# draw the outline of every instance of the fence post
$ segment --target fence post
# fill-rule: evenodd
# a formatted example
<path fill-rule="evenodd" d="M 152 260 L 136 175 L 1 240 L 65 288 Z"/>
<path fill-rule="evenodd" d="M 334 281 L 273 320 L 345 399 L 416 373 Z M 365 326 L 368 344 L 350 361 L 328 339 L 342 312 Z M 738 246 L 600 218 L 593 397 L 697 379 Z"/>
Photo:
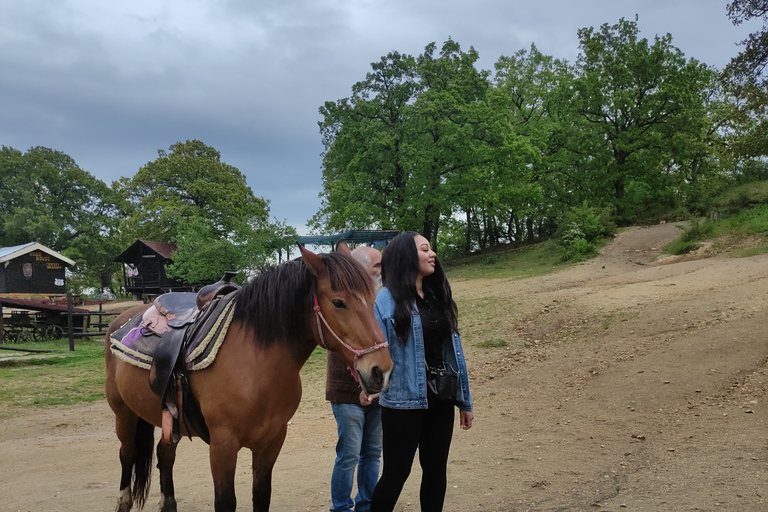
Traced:
<path fill-rule="evenodd" d="M 67 299 L 67 313 L 68 323 L 69 345 L 69 349 L 72 353 L 74 350 L 74 338 L 73 305 L 73 300 L 71 292 L 68 291 L 66 295 Z"/>

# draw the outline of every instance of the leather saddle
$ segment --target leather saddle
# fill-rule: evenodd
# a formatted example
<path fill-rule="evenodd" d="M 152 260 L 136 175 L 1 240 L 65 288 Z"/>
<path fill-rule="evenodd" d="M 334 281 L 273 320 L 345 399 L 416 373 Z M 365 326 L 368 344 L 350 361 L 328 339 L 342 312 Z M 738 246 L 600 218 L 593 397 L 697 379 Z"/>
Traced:
<path fill-rule="evenodd" d="M 227 295 L 239 289 L 239 285 L 230 281 L 236 272 L 226 272 L 221 280 L 202 288 L 198 293 L 172 292 L 158 296 L 153 303 L 159 316 L 154 321 L 163 325 L 161 329 L 160 340 L 153 355 L 149 378 L 150 389 L 163 400 L 163 413 L 162 438 L 165 443 L 174 444 L 180 440 L 180 419 L 184 419 L 188 426 L 205 441 L 209 442 L 208 431 L 197 404 L 189 389 L 183 355 L 187 346 L 193 343 L 200 334 L 205 335 L 205 329 L 200 326 L 208 323 L 217 308 L 213 307 L 216 298 Z"/>

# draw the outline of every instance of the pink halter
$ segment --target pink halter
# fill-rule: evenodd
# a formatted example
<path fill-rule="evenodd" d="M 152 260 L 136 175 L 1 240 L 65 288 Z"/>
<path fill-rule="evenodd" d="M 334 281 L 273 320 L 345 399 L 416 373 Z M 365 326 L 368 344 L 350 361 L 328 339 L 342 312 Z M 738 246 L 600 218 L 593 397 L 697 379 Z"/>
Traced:
<path fill-rule="evenodd" d="M 345 342 L 335 333 L 326 320 L 323 315 L 316 296 L 315 294 L 314 301 L 314 310 L 316 315 L 318 331 L 320 338 L 320 346 L 328 351 L 327 345 L 324 340 L 322 330 L 320 323 L 321 320 L 329 331 L 337 340 L 341 345 L 353 353 L 354 355 L 355 366 L 359 358 L 378 349 L 387 347 L 388 345 L 386 341 L 374 345 L 365 349 L 355 349 Z"/>

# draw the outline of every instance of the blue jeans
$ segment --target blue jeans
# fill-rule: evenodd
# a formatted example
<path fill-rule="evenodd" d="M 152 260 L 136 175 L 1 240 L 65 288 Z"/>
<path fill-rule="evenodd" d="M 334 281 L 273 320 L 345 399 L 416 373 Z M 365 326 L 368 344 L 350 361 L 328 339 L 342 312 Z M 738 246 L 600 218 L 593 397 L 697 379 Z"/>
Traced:
<path fill-rule="evenodd" d="M 354 508 L 355 512 L 368 512 L 370 508 L 370 499 L 378 480 L 382 445 L 381 408 L 377 403 L 367 406 L 348 404 L 331 403 L 333 413 L 337 423 L 338 439 L 336 447 L 336 457 L 331 480 L 331 495 L 332 503 L 331 512 L 349 512 Z M 351 497 L 355 470 L 357 466 L 357 495 L 354 501 Z"/>

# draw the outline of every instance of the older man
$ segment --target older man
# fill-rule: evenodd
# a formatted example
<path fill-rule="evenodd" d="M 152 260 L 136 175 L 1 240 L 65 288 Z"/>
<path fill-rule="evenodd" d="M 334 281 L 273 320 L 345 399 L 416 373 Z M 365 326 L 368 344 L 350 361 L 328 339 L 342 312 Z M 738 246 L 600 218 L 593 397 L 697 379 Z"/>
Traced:
<path fill-rule="evenodd" d="M 368 512 L 370 508 L 370 498 L 378 480 L 382 445 L 381 422 L 381 410 L 377 400 L 378 395 L 368 395 L 362 390 L 344 361 L 338 355 L 327 351 L 326 399 L 330 402 L 337 425 L 338 440 L 336 447 L 336 456 L 331 481 L 331 512 Z M 377 288 L 381 286 L 381 253 L 373 247 L 360 246 L 352 251 L 352 256 L 360 262 L 375 280 Z M 352 500 L 352 493 L 355 468 L 357 468 L 357 497 Z"/>

